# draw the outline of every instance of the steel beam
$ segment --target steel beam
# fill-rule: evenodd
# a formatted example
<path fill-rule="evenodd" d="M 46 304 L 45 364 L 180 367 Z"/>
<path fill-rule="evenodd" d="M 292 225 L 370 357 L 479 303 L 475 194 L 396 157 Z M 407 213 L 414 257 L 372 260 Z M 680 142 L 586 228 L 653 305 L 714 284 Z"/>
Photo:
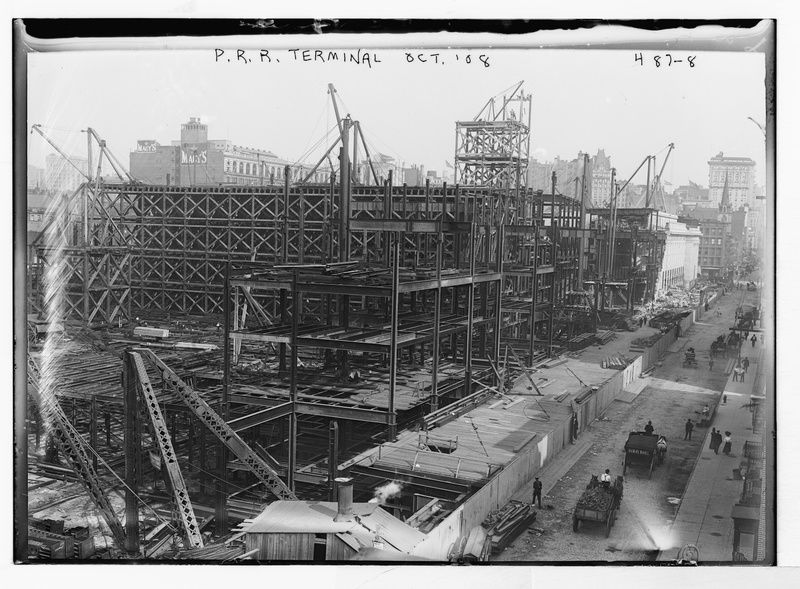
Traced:
<path fill-rule="evenodd" d="M 274 420 L 284 417 L 292 412 L 293 403 L 289 401 L 268 408 L 236 419 L 229 420 L 228 423 L 234 431 L 238 433 Z M 235 396 L 232 395 L 229 401 L 243 403 L 249 401 L 242 401 L 243 397 Z"/>

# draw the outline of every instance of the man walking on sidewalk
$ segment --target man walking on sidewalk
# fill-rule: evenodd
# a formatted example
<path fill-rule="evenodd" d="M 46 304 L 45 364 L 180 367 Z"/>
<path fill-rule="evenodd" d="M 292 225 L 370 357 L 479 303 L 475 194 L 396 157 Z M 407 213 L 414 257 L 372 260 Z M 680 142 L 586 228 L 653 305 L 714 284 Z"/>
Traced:
<path fill-rule="evenodd" d="M 751 339 L 752 347 L 754 348 L 756 344 L 757 340 L 757 337 L 754 333 Z M 763 335 L 762 336 L 763 338 Z"/>
<path fill-rule="evenodd" d="M 541 502 L 542 484 L 538 477 L 535 477 L 535 480 L 533 484 L 533 493 L 532 504 L 538 503 L 539 510 L 541 507 Z"/>
<path fill-rule="evenodd" d="M 712 440 L 711 447 L 716 454 L 720 453 L 719 452 L 719 448 L 722 442 L 722 434 L 718 431 L 712 432 Z"/>
<path fill-rule="evenodd" d="M 685 435 L 684 440 L 691 440 L 691 436 L 694 426 L 690 418 L 686 421 L 685 428 Z"/>
<path fill-rule="evenodd" d="M 744 357 L 742 361 L 742 367 L 744 371 L 745 375 L 746 374 L 750 363 L 748 358 L 746 357 Z"/>

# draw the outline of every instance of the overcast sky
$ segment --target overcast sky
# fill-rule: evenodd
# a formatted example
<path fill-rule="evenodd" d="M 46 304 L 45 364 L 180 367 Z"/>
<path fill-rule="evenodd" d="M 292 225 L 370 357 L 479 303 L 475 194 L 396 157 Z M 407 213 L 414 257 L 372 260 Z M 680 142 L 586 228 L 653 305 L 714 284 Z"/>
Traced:
<path fill-rule="evenodd" d="M 453 157 L 456 120 L 472 119 L 490 97 L 522 80 L 533 95 L 531 155 L 537 159 L 572 158 L 581 150 L 592 153 L 604 148 L 621 177 L 627 179 L 647 154 L 659 154 L 659 167 L 669 142 L 676 146 L 662 178 L 676 185 L 692 180 L 707 185 L 708 159 L 721 151 L 728 155 L 750 157 L 757 162 L 756 182 L 764 185 L 764 146 L 762 133 L 747 117 L 764 123 L 764 54 L 678 52 L 672 58 L 684 60 L 670 66 L 664 52 L 643 52 L 643 65 L 635 60 L 635 51 L 575 50 L 526 50 L 426 51 L 440 54 L 438 63 L 408 63 L 403 51 L 376 49 L 378 64 L 308 62 L 286 50 L 270 50 L 272 63 L 262 62 L 257 51 L 247 50 L 248 64 L 237 62 L 233 48 L 217 61 L 212 48 L 205 51 L 104 51 L 31 54 L 29 61 L 29 124 L 37 123 L 71 154 L 86 155 L 86 140 L 79 130 L 93 126 L 125 165 L 137 139 L 155 139 L 164 144 L 178 138 L 181 123 L 196 115 L 209 125 L 209 139 L 230 139 L 236 144 L 267 149 L 290 161 L 297 161 L 317 140 L 324 140 L 306 159 L 311 164 L 324 151 L 325 133 L 336 123 L 327 92 L 327 83 L 334 83 L 348 113 L 360 121 L 373 148 L 408 164 L 419 163 L 440 171 Z M 29 163 L 41 166 L 50 149 L 38 135 L 30 135 Z M 479 54 L 488 55 L 489 68 L 480 63 Z M 654 55 L 661 55 L 661 67 L 654 67 Z M 689 67 L 688 55 L 696 55 L 694 68 Z M 645 183 L 642 172 L 634 182 Z M 472 63 L 464 63 L 469 52 Z"/>

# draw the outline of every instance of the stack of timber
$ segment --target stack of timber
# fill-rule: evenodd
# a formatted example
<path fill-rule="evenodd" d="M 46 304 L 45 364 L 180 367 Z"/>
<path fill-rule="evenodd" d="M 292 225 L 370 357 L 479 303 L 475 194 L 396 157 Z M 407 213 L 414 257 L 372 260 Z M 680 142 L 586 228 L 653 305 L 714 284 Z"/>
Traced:
<path fill-rule="evenodd" d="M 624 370 L 628 366 L 629 362 L 627 359 L 622 356 L 618 355 L 616 356 L 609 356 L 601 361 L 601 367 L 606 368 L 620 370 Z"/>
<path fill-rule="evenodd" d="M 601 331 L 596 334 L 596 338 L 597 342 L 601 345 L 605 344 L 612 340 L 616 338 L 616 333 L 612 330 L 607 330 L 605 331 Z"/>
<path fill-rule="evenodd" d="M 536 517 L 536 513 L 530 504 L 512 500 L 500 509 L 490 513 L 481 525 L 487 530 L 487 535 L 491 538 L 492 554 L 497 554 L 506 548 L 521 531 L 531 525 Z"/>
<path fill-rule="evenodd" d="M 182 550 L 175 556 L 175 560 L 204 561 L 222 562 L 234 560 L 245 555 L 245 546 L 243 542 L 235 541 L 235 542 L 211 544 L 201 548 Z"/>
<path fill-rule="evenodd" d="M 595 340 L 595 335 L 592 333 L 585 333 L 574 337 L 567 342 L 567 346 L 568 350 L 573 351 L 579 350 L 583 349 L 592 344 Z"/>

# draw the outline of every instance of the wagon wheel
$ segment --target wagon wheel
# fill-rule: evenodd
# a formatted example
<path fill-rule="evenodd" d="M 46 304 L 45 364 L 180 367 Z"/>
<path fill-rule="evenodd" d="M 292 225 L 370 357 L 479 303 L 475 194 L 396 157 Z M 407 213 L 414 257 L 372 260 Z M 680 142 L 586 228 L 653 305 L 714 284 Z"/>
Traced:
<path fill-rule="evenodd" d="M 580 521 L 578 517 L 574 515 L 573 516 L 573 531 L 576 532 L 578 531 L 580 525 Z"/>
<path fill-rule="evenodd" d="M 624 461 L 623 470 L 623 476 L 626 472 L 627 467 L 628 463 L 627 455 Z"/>
<path fill-rule="evenodd" d="M 650 479 L 652 478 L 652 474 L 655 462 L 655 455 L 653 455 L 651 459 L 650 464 L 648 476 L 649 480 Z"/>
<path fill-rule="evenodd" d="M 606 522 L 605 531 L 605 536 L 607 539 L 610 535 L 611 528 L 613 524 L 613 516 L 614 510 L 612 509 L 609 514 Z"/>

